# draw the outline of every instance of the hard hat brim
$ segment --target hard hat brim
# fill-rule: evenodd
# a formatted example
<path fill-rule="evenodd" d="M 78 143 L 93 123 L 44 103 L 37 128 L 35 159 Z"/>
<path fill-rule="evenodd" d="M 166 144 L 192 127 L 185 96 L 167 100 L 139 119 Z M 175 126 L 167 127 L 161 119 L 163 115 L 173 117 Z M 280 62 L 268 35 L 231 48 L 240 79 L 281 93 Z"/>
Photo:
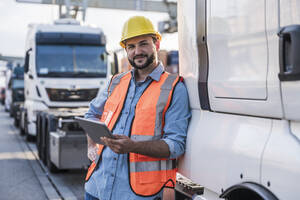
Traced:
<path fill-rule="evenodd" d="M 143 34 L 139 34 L 139 33 L 132 35 L 122 39 L 119 44 L 121 44 L 119 45 L 123 48 L 125 48 L 125 41 L 129 39 L 131 39 L 135 37 L 146 35 L 155 35 L 157 39 L 157 40 L 161 41 L 161 37 L 162 38 L 160 33 L 157 32 L 153 33 L 153 31 L 149 31 L 149 33 L 147 33 L 143 32 Z"/>

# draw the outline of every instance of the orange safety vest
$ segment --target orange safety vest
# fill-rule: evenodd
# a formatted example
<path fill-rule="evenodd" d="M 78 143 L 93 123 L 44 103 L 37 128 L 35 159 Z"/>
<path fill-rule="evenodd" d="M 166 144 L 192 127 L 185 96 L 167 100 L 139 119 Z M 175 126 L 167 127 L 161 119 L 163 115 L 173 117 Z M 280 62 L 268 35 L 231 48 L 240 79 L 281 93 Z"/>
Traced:
<path fill-rule="evenodd" d="M 158 140 L 162 138 L 163 134 L 164 121 L 165 114 L 171 102 L 173 92 L 176 85 L 179 81 L 183 81 L 181 77 L 164 72 L 161 76 L 159 82 L 152 81 L 140 98 L 136 106 L 134 119 L 131 128 L 131 133 L 129 137 L 133 140 L 140 141 Z M 129 169 L 130 185 L 132 190 L 136 195 L 145 196 L 150 196 L 155 195 L 161 191 L 165 187 L 175 188 L 177 167 L 175 159 L 170 159 L 156 158 L 134 153 L 129 153 Z M 128 88 L 132 77 L 130 72 L 126 72 L 113 77 L 110 85 L 108 89 L 108 97 L 104 107 L 104 110 L 100 120 L 106 124 L 110 130 L 113 130 L 115 124 L 122 110 L 125 101 Z M 89 179 L 99 162 L 104 146 L 99 144 L 99 146 L 97 158 L 93 161 L 88 170 L 86 181 Z"/>

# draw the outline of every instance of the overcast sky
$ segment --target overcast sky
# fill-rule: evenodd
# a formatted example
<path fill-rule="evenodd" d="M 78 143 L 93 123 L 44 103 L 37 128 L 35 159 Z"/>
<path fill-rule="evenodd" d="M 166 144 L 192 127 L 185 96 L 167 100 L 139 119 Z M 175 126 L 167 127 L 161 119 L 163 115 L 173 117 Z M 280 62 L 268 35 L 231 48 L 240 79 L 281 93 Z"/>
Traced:
<path fill-rule="evenodd" d="M 24 56 L 25 52 L 25 40 L 27 29 L 27 25 L 31 23 L 49 23 L 58 18 L 58 6 L 21 3 L 16 3 L 15 0 L 0 0 L 0 54 L 7 56 Z M 155 27 L 159 21 L 168 19 L 168 14 L 166 13 L 127 11 L 108 9 L 104 9 L 88 8 L 86 15 L 86 23 L 95 25 L 102 28 L 107 37 L 107 46 L 108 50 L 112 50 L 120 48 L 119 43 L 122 27 L 124 23 L 130 16 L 139 15 L 143 15 L 151 19 Z M 177 34 L 170 34 L 163 36 L 161 47 L 163 49 L 172 50 L 177 48 Z"/>

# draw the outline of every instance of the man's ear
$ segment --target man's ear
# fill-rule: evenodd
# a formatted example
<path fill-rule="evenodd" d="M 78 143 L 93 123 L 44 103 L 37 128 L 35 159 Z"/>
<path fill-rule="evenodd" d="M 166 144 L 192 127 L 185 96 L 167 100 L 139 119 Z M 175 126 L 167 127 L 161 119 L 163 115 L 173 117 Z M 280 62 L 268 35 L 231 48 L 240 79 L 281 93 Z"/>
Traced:
<path fill-rule="evenodd" d="M 160 41 L 158 39 L 155 44 L 157 52 L 158 51 L 160 50 Z"/>

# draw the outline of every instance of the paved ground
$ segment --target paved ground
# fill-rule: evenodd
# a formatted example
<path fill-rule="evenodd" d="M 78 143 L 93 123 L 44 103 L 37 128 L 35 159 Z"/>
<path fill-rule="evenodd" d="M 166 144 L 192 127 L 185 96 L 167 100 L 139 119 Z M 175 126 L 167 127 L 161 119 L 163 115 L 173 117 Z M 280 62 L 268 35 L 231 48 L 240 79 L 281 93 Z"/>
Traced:
<path fill-rule="evenodd" d="M 86 172 L 83 170 L 62 171 L 56 174 L 51 174 L 48 170 L 38 159 L 36 147 L 35 143 L 27 143 L 24 138 L 19 135 L 19 130 L 13 126 L 13 119 L 9 117 L 8 113 L 4 112 L 4 108 L 0 104 L 0 200 L 42 200 L 47 199 L 54 200 L 58 199 L 71 200 L 83 200 L 84 192 L 84 177 Z"/>
<path fill-rule="evenodd" d="M 33 170 L 32 166 L 32 162 L 36 162 L 35 158 L 25 149 L 21 143 L 20 139 L 11 129 L 12 123 L 6 112 L 5 114 L 2 105 L 0 111 L 0 170 L 0 200 L 22 200 L 27 199 L 38 200 L 47 199 L 46 194 L 41 185 L 36 175 Z"/>
<path fill-rule="evenodd" d="M 8 113 L 4 112 L 4 108 L 0 104 L 0 200 L 60 200 L 84 200 L 84 179 L 86 172 L 85 170 L 62 171 L 55 174 L 50 173 L 46 167 L 38 159 L 37 151 L 35 143 L 27 143 L 24 138 L 19 135 L 19 130 L 13 126 L 13 119 L 9 117 Z M 169 190 L 165 190 L 164 200 L 174 200 L 174 194 L 173 190 Z"/>

